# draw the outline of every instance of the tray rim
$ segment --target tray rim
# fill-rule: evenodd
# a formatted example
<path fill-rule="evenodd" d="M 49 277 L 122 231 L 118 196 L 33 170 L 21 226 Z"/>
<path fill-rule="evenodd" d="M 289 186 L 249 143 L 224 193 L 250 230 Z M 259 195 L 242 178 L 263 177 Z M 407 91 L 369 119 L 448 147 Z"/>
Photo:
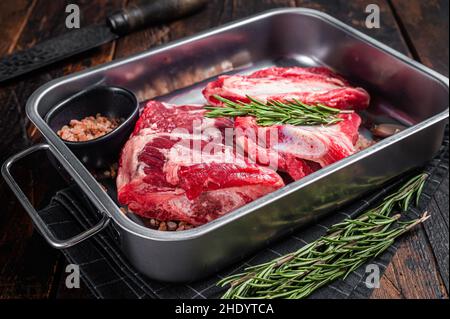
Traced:
<path fill-rule="evenodd" d="M 449 92 L 449 79 L 435 71 L 393 49 L 331 16 L 317 10 L 301 8 L 284 8 L 282 9 L 274 9 L 242 19 L 181 39 L 145 51 L 55 79 L 39 87 L 29 98 L 26 105 L 26 113 L 29 118 L 42 134 L 51 147 L 55 151 L 55 155 L 62 163 L 74 180 L 82 189 L 98 209 L 109 215 L 118 226 L 124 230 L 142 238 L 157 241 L 182 241 L 195 239 L 236 220 L 258 209 L 298 190 L 378 151 L 410 136 L 449 117 L 449 108 L 433 116 L 426 120 L 414 125 L 395 135 L 385 139 L 366 149 L 326 167 L 300 180 L 279 189 L 210 222 L 192 229 L 179 232 L 168 232 L 155 230 L 139 225 L 124 215 L 110 197 L 105 193 L 100 185 L 77 158 L 47 125 L 37 112 L 37 106 L 42 98 L 50 91 L 75 79 L 79 79 L 93 74 L 178 47 L 250 23 L 278 15 L 289 14 L 295 14 L 311 16 L 322 20 L 339 29 L 354 36 L 360 40 L 418 69 L 438 82 Z"/>

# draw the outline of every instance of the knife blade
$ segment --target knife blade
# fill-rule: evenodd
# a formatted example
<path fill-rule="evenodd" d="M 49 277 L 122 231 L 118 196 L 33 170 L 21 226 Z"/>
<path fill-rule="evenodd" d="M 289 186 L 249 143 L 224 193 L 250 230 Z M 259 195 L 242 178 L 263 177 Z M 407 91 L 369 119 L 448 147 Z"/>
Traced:
<path fill-rule="evenodd" d="M 201 9 L 207 4 L 207 0 L 164 0 L 148 1 L 143 1 L 138 5 L 130 6 L 107 17 L 105 23 L 85 27 L 68 32 L 62 35 L 42 42 L 28 49 L 14 53 L 5 57 L 0 60 L 0 83 L 35 70 L 117 39 L 121 36 L 141 28 L 145 26 L 168 22 L 191 14 Z"/>

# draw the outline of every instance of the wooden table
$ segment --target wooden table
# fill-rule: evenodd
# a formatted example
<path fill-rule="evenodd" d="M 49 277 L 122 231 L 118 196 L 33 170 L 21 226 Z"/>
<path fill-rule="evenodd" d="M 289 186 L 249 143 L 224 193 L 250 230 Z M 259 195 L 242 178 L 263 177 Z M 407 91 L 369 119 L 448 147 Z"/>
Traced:
<path fill-rule="evenodd" d="M 166 25 L 149 28 L 117 40 L 102 47 L 0 87 L 0 162 L 10 155 L 31 145 L 34 129 L 26 118 L 24 110 L 26 100 L 35 89 L 51 79 L 125 56 L 220 25 L 227 22 L 276 7 L 305 7 L 321 10 L 334 16 L 348 24 L 448 76 L 448 1 L 392 0 L 238 0 L 211 0 L 207 10 L 189 18 Z M 30 219 L 2 180 L 0 178 L 0 199 L 5 205 L 0 215 L 0 298 L 90 298 L 90 293 L 86 288 L 67 290 L 64 285 L 65 260 L 59 252 L 50 248 L 33 229 Z M 449 189 L 448 175 L 430 203 L 429 210 L 433 218 L 402 239 L 399 249 L 382 278 L 381 287 L 374 290 L 372 298 L 448 298 L 449 284 L 449 217 L 448 212 Z M 30 0 L 2 0 L 0 4 L 0 28 L 2 35 L 0 42 L 0 56 L 29 47 L 38 42 L 65 32 L 65 8 L 68 3 L 78 3 L 82 12 L 82 26 L 101 21 L 108 13 L 136 0 L 58 1 Z M 365 28 L 366 5 L 376 3 L 381 10 L 381 29 L 369 29 Z"/>

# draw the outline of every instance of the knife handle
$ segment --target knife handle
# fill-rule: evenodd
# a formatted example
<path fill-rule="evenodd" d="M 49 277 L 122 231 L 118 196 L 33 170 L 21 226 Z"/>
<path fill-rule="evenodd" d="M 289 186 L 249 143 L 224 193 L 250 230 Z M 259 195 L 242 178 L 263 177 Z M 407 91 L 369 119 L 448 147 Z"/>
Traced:
<path fill-rule="evenodd" d="M 201 9 L 207 4 L 207 0 L 147 0 L 138 5 L 132 5 L 126 8 L 113 14 L 107 18 L 107 23 L 114 33 L 121 35 L 131 32 L 144 26 L 157 24 L 158 23 L 166 23 L 191 14 Z"/>

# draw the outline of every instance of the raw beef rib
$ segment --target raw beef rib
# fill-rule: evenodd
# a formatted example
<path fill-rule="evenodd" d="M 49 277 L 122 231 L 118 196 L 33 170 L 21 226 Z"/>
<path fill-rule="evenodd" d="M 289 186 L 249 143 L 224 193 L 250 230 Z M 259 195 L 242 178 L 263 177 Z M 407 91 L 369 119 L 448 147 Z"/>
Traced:
<path fill-rule="evenodd" d="M 334 125 L 326 126 L 305 126 L 277 125 L 266 127 L 261 127 L 256 124 L 255 117 L 239 117 L 235 119 L 236 137 L 236 143 L 245 150 L 249 157 L 262 165 L 266 165 L 289 174 L 295 181 L 327 165 L 331 164 L 356 152 L 355 144 L 359 138 L 358 129 L 362 119 L 355 113 L 338 115 L 345 120 Z"/>
<path fill-rule="evenodd" d="M 135 130 L 122 151 L 117 180 L 118 198 L 120 203 L 128 206 L 129 210 L 144 217 L 155 218 L 163 221 L 172 220 L 185 221 L 196 226 L 208 222 L 276 189 L 284 185 L 280 176 L 272 170 L 250 162 L 235 152 L 233 148 L 224 144 L 223 135 L 224 129 L 233 125 L 228 119 L 205 119 L 203 106 L 187 105 L 178 107 L 153 101 L 147 105 L 136 125 Z"/>
<path fill-rule="evenodd" d="M 250 102 L 246 96 L 250 96 L 263 101 L 270 100 L 287 100 L 295 98 L 305 103 L 311 104 L 316 103 L 321 103 L 331 107 L 343 109 L 363 109 L 369 106 L 369 95 L 364 89 L 357 87 L 351 87 L 347 81 L 329 69 L 324 67 L 313 67 L 309 68 L 293 67 L 288 68 L 276 67 L 271 67 L 253 73 L 247 76 L 236 75 L 228 76 L 221 76 L 215 81 L 209 83 L 203 91 L 203 94 L 210 104 L 220 106 L 221 102 L 214 98 L 214 94 L 235 101 Z"/>

